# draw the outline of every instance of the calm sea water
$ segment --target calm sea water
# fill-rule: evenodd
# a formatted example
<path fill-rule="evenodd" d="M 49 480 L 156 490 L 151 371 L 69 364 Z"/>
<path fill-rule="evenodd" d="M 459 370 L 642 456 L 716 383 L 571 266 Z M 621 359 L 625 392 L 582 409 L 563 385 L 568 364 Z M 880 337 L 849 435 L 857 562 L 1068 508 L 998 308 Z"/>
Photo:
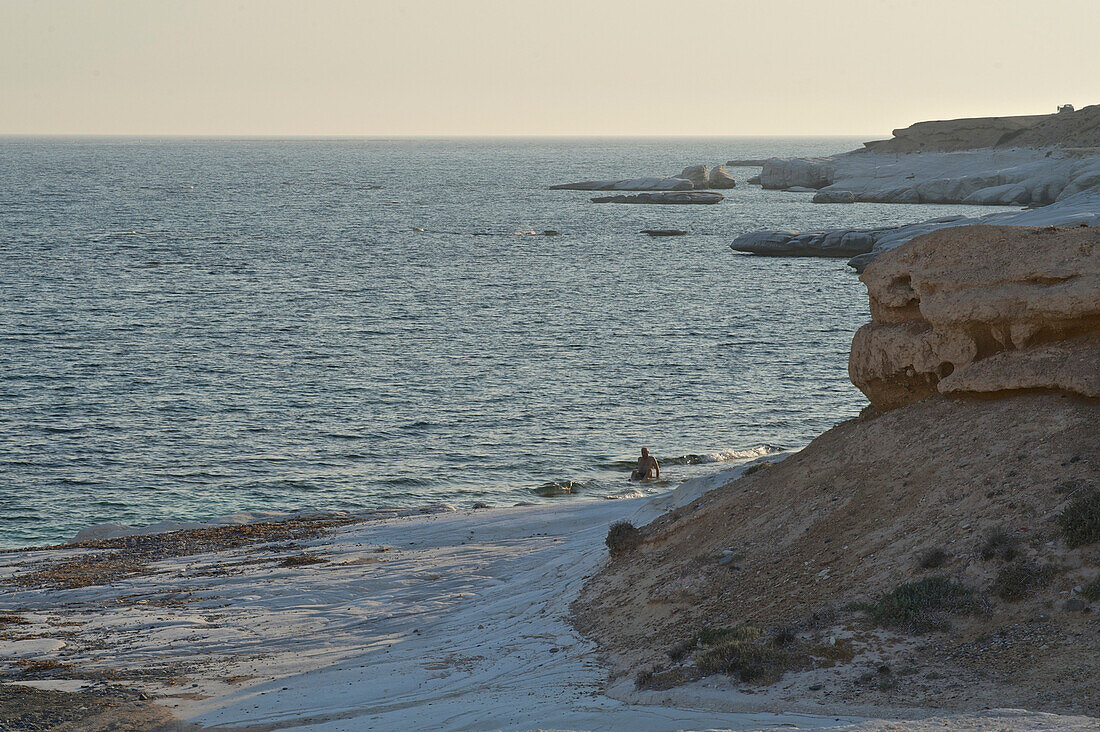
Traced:
<path fill-rule="evenodd" d="M 797 228 L 913 221 L 972 208 L 954 206 L 812 205 L 809 194 L 771 192 L 741 183 L 720 206 L 692 207 L 594 205 L 583 192 L 548 191 L 548 185 L 577 179 L 673 174 L 688 164 L 773 155 L 827 154 L 856 147 L 855 139 L 551 140 L 180 140 L 6 138 L 0 149 L 0 546 L 65 540 L 87 524 L 209 518 L 244 509 L 362 508 L 447 503 L 571 500 L 627 495 L 629 464 L 644 443 L 665 463 L 668 480 L 651 491 L 771 446 L 796 447 L 860 409 L 864 401 L 845 376 L 851 334 L 867 317 L 864 289 L 842 260 L 766 259 L 736 255 L 727 245 L 740 231 L 768 227 Z M 680 227 L 688 237 L 651 239 L 639 230 Z M 758 170 L 732 169 L 739 183 Z"/>

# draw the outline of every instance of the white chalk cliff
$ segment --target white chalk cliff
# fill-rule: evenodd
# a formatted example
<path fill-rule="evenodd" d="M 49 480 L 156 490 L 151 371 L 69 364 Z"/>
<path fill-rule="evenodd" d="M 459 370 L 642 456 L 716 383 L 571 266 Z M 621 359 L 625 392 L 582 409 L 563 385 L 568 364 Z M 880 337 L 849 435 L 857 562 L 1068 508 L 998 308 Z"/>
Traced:
<path fill-rule="evenodd" d="M 1100 151 L 1018 148 L 1008 150 L 990 149 L 949 152 L 883 153 L 863 150 L 825 158 L 774 158 L 764 162 L 760 184 L 767 189 L 789 189 L 797 187 L 818 189 L 813 201 L 821 203 L 883 202 L 890 203 L 958 203 L 982 205 L 1047 205 L 1100 184 Z"/>
<path fill-rule="evenodd" d="M 867 143 L 864 149 L 828 157 L 774 158 L 764 161 L 759 183 L 766 189 L 815 190 L 814 203 L 941 203 L 1032 207 L 973 217 L 944 217 L 905 226 L 877 227 L 802 232 L 779 230 L 752 231 L 739 235 L 731 245 L 734 250 L 768 256 L 807 256 L 852 258 L 849 263 L 860 271 L 878 254 L 904 244 L 917 236 L 943 228 L 976 224 L 1026 226 L 1100 226 L 1100 104 L 1076 111 L 1025 117 L 1003 117 L 919 123 L 894 132 L 894 139 Z"/>

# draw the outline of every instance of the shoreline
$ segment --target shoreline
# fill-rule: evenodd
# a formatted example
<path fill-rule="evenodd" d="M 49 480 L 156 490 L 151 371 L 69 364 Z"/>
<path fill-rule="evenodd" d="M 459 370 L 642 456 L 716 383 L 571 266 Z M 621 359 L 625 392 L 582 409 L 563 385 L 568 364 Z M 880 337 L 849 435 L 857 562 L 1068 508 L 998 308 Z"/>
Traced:
<path fill-rule="evenodd" d="M 618 487 L 603 476 L 573 480 L 551 480 L 525 489 L 526 495 L 503 492 L 496 496 L 460 499 L 455 496 L 441 496 L 439 500 L 411 505 L 383 505 L 350 509 L 306 506 L 297 508 L 273 509 L 243 507 L 235 511 L 208 517 L 156 519 L 140 524 L 124 524 L 109 520 L 74 528 L 69 538 L 8 546 L 0 544 L 0 555 L 41 550 L 53 550 L 84 547 L 97 548 L 94 543 L 126 537 L 147 536 L 174 532 L 321 518 L 371 520 L 457 511 L 520 506 L 546 506 L 565 501 L 618 501 L 636 498 L 653 498 L 683 482 L 705 477 L 758 458 L 790 453 L 793 449 L 769 442 L 751 446 L 680 454 L 662 460 L 662 464 L 672 470 L 672 479 L 663 478 L 643 484 L 628 480 L 625 476 L 634 464 L 634 458 L 594 464 L 589 473 L 605 473 L 611 470 L 620 471 Z M 590 490 L 594 484 L 599 490 Z"/>
<path fill-rule="evenodd" d="M 604 535 L 609 524 L 625 518 L 641 525 L 741 476 L 749 464 L 686 483 L 656 497 L 463 511 L 347 522 L 314 534 L 150 561 L 147 571 L 100 585 L 59 589 L 43 582 L 3 593 L 0 615 L 20 614 L 29 624 L 1 627 L 0 658 L 56 661 L 54 669 L 15 679 L 7 669 L 4 681 L 69 691 L 103 689 L 105 684 L 118 683 L 156 700 L 183 723 L 221 728 L 274 729 L 305 724 L 323 730 L 364 728 L 525 729 L 551 725 L 579 729 L 668 729 L 670 725 L 753 729 L 784 725 L 799 729 L 827 728 L 932 714 L 940 710 L 829 709 L 785 703 L 781 709 L 766 691 L 717 704 L 703 692 L 715 679 L 679 691 L 675 700 L 626 690 L 621 680 L 609 680 L 593 643 L 570 625 L 570 605 L 605 560 Z M 6 585 L 46 563 L 72 560 L 79 548 L 0 554 L 0 583 Z M 45 636 L 13 640 L 12 626 L 22 636 Z"/>

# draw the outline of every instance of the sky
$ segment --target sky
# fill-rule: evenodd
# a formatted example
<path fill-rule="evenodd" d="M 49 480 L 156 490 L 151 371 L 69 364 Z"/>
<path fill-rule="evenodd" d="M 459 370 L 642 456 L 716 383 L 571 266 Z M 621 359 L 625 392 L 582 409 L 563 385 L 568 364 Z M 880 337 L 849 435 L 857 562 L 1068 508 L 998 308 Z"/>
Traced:
<path fill-rule="evenodd" d="M 281 136 L 611 135 L 888 135 L 891 130 L 920 120 L 1053 112 L 1059 103 L 1100 104 L 1100 0 L 440 0 L 308 0 L 0 0 L 0 134 L 276 135 Z"/>

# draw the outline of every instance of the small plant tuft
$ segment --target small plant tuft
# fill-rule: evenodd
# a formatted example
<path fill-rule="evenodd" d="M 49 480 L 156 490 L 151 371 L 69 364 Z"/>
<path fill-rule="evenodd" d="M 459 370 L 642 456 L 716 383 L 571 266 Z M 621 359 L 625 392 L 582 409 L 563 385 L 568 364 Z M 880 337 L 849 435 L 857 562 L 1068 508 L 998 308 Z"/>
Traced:
<path fill-rule="evenodd" d="M 1057 519 L 1064 540 L 1071 549 L 1100 541 L 1100 489 L 1093 488 L 1073 499 Z"/>
<path fill-rule="evenodd" d="M 673 645 L 666 653 L 672 663 L 678 663 L 688 656 L 697 646 L 697 641 L 694 637 L 685 641 L 681 641 Z"/>
<path fill-rule="evenodd" d="M 755 626 L 744 624 L 739 626 L 733 627 L 705 628 L 696 637 L 696 644 L 702 646 L 708 646 L 731 641 L 752 641 L 761 638 L 764 634 L 763 630 Z"/>
<path fill-rule="evenodd" d="M 1004 530 L 997 530 L 988 536 L 980 547 L 979 552 L 980 556 L 983 561 L 998 559 L 1005 561 L 1011 561 L 1019 555 L 1018 539 L 1010 533 Z"/>
<path fill-rule="evenodd" d="M 628 521 L 620 521 L 611 525 L 605 541 L 610 553 L 613 557 L 622 555 L 633 551 L 640 545 L 642 538 L 641 531 Z"/>
<path fill-rule="evenodd" d="M 990 590 L 998 597 L 1006 601 L 1017 602 L 1025 599 L 1035 591 L 1049 583 L 1052 573 L 1050 567 L 1042 567 L 1032 562 L 1021 559 L 1001 568 L 996 576 Z"/>
<path fill-rule="evenodd" d="M 943 565 L 947 558 L 946 552 L 942 549 L 938 548 L 934 548 L 926 551 L 920 557 L 918 563 L 919 568 L 925 570 L 937 569 Z"/>
<path fill-rule="evenodd" d="M 797 632 L 792 628 L 783 628 L 776 632 L 770 639 L 772 644 L 778 647 L 785 647 L 789 646 L 797 640 Z"/>
<path fill-rule="evenodd" d="M 1090 602 L 1100 602 L 1100 577 L 1098 577 L 1083 587 L 1081 595 Z"/>
<path fill-rule="evenodd" d="M 649 670 L 639 673 L 635 679 L 635 687 L 641 690 L 667 690 L 699 678 L 699 673 L 695 669 L 685 668 L 674 668 L 661 671 Z"/>
<path fill-rule="evenodd" d="M 705 674 L 720 673 L 737 674 L 742 682 L 753 682 L 772 683 L 779 680 L 790 663 L 790 652 L 751 640 L 741 640 L 731 639 L 717 644 L 696 655 L 696 663 L 701 672 Z"/>
<path fill-rule="evenodd" d="M 767 461 L 763 461 L 754 464 L 747 467 L 743 473 L 743 476 L 749 476 L 761 470 L 772 467 L 773 463 Z"/>
<path fill-rule="evenodd" d="M 875 623 L 883 626 L 902 628 L 914 633 L 945 629 L 948 625 L 947 616 L 951 614 L 961 614 L 975 612 L 980 606 L 969 589 L 961 584 L 943 577 L 930 577 L 914 582 L 901 584 L 872 603 L 854 604 L 855 608 L 867 612 Z"/>

